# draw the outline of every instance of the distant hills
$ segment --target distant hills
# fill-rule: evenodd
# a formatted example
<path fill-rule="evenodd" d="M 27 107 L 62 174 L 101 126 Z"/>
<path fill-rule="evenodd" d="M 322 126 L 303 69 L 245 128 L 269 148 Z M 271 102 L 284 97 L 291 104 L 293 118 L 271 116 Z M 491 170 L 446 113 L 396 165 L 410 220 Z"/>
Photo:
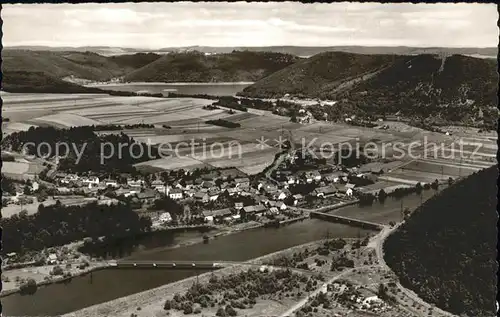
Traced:
<path fill-rule="evenodd" d="M 14 49 L 10 49 L 2 51 L 2 69 L 4 70 L 3 89 L 8 91 L 13 89 L 17 91 L 21 83 L 20 78 L 28 79 L 21 87 L 28 90 L 29 85 L 33 85 L 33 92 L 42 90 L 42 85 L 37 86 L 35 78 L 41 79 L 44 88 L 48 88 L 45 84 L 54 83 L 52 90 L 60 90 L 65 93 L 64 87 L 69 87 L 60 81 L 69 81 L 76 83 L 87 81 L 108 81 L 114 78 L 120 78 L 126 81 L 163 82 L 221 82 L 256 81 L 296 62 L 300 58 L 287 54 L 264 52 L 233 52 L 225 54 L 208 55 L 198 52 L 173 53 L 166 55 L 160 55 L 153 53 L 138 53 L 123 55 L 104 56 L 93 52 L 61 51 L 38 51 Z M 33 75 L 33 79 L 29 79 L 29 73 Z"/>
<path fill-rule="evenodd" d="M 370 46 L 331 46 L 327 47 L 289 46 L 247 47 L 220 47 L 200 46 L 178 47 L 171 47 L 156 49 L 124 48 L 120 47 L 86 46 L 88 47 L 59 47 L 37 46 L 16 46 L 4 48 L 5 50 L 14 49 L 21 49 L 45 51 L 68 51 L 85 52 L 90 51 L 104 56 L 111 55 L 133 54 L 141 52 L 146 53 L 150 52 L 159 54 L 171 52 L 176 52 L 197 51 L 205 53 L 230 53 L 235 50 L 239 51 L 270 52 L 289 54 L 302 57 L 307 57 L 324 52 L 331 51 L 365 54 L 413 55 L 424 54 L 447 54 L 478 55 L 492 58 L 496 58 L 498 50 L 497 47 L 477 48 L 470 47 L 460 48 L 432 47 L 427 48 L 398 46 L 392 47 Z"/>
<path fill-rule="evenodd" d="M 498 168 L 493 167 L 476 173 L 434 196 L 413 212 L 409 219 L 384 242 L 385 261 L 398 276 L 402 285 L 412 290 L 422 299 L 458 316 L 495 316 L 495 306 L 498 266 L 496 260 L 497 254 L 497 188 Z"/>
<path fill-rule="evenodd" d="M 286 93 L 294 96 L 327 99 L 339 101 L 336 107 L 356 108 L 360 113 L 379 114 L 393 114 L 397 112 L 411 117 L 420 116 L 425 118 L 431 115 L 450 121 L 462 121 L 474 116 L 478 109 L 483 108 L 490 110 L 497 105 L 498 74 L 496 60 L 475 58 L 461 55 L 441 56 L 425 54 L 413 56 L 389 55 L 365 55 L 340 52 L 325 52 L 300 61 L 269 76 L 244 89 L 241 95 L 249 97 L 282 98 Z"/>
<path fill-rule="evenodd" d="M 235 52 L 213 55 L 208 55 L 198 52 L 172 53 L 161 57 L 153 62 L 143 67 L 129 73 L 124 77 L 124 81 L 131 82 L 228 82 L 256 81 L 263 78 L 292 64 L 299 60 L 296 56 L 280 53 L 262 52 L 233 51 Z"/>

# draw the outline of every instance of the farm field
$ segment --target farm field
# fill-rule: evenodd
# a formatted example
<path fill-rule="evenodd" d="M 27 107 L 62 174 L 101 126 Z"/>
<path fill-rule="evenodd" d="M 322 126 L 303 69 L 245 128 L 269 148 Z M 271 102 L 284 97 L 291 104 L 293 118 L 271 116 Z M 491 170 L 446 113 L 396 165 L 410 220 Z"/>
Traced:
<path fill-rule="evenodd" d="M 196 168 L 202 166 L 228 167 L 233 166 L 251 174 L 259 172 L 272 162 L 274 156 L 279 150 L 278 143 L 280 138 L 287 139 L 291 137 L 296 146 L 312 144 L 312 148 L 326 145 L 325 150 L 335 150 L 344 142 L 354 146 L 365 146 L 367 142 L 372 142 L 370 149 L 376 146 L 380 156 L 391 158 L 395 153 L 392 144 L 398 143 L 405 151 L 411 147 L 415 154 L 423 151 L 425 141 L 450 146 L 457 137 L 415 129 L 403 128 L 384 130 L 358 127 L 342 123 L 317 122 L 306 125 L 290 122 L 289 118 L 280 116 L 264 111 L 250 112 L 230 111 L 223 109 L 208 110 L 202 109 L 204 105 L 212 104 L 213 100 L 186 98 L 124 97 L 97 94 L 2 94 L 4 101 L 3 115 L 11 120 L 1 125 L 5 134 L 25 130 L 34 125 L 63 128 L 72 126 L 114 124 L 154 124 L 155 128 L 128 129 L 113 131 L 101 131 L 97 133 L 125 133 L 138 141 L 154 144 L 167 144 L 162 147 L 162 153 L 174 154 L 170 148 L 180 147 L 176 157 L 167 157 L 157 160 L 140 163 L 140 167 L 149 166 L 156 169 Z M 394 171 L 398 177 L 406 178 L 412 181 L 425 181 L 437 179 L 436 175 L 458 175 L 458 161 L 443 160 L 438 156 L 449 152 L 439 152 L 435 162 L 413 162 L 403 170 Z M 473 158 L 478 163 L 470 164 L 473 168 L 464 168 L 463 172 L 492 164 L 496 153 L 496 143 L 489 137 L 469 134 L 461 139 L 463 152 L 474 151 L 478 142 L 482 145 L 479 156 Z M 198 156 L 213 145 L 226 147 L 234 142 L 240 145 L 242 154 L 240 159 L 234 152 L 231 158 L 228 153 L 213 153 L 213 155 Z M 215 118 L 240 123 L 240 127 L 232 129 L 204 123 Z M 259 140 L 263 140 L 265 144 L 259 149 Z M 200 143 L 191 148 L 193 142 Z M 463 165 L 467 165 L 468 161 L 464 160 Z M 385 153 L 380 150 L 385 146 Z M 440 164 L 445 164 L 442 171 Z"/>
<path fill-rule="evenodd" d="M 462 166 L 450 164 L 446 161 L 441 163 L 425 161 L 414 161 L 409 164 L 404 166 L 401 171 L 411 171 L 427 173 L 442 174 L 449 177 L 455 177 L 461 174 L 465 175 L 480 169 L 475 167 L 469 166 L 464 166 L 464 163 Z"/>

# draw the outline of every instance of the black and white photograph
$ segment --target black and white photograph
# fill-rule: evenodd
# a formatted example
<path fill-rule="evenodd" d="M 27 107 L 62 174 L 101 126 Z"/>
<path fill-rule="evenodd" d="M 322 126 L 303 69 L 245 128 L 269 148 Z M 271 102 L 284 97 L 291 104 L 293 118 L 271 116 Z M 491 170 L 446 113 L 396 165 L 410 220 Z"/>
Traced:
<path fill-rule="evenodd" d="M 2 32 L 1 71 L 1 263 L 0 316 L 128 317 L 497 317 L 497 217 L 498 87 L 499 10 L 496 3 L 212 2 L 7 3 L 1 5 Z"/>

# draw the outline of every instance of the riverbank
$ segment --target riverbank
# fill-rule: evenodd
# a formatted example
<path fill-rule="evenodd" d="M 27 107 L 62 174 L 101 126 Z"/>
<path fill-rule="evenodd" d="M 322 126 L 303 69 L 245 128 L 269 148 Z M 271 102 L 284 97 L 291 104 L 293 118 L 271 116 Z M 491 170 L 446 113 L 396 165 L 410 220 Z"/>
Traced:
<path fill-rule="evenodd" d="M 52 284 L 66 282 L 76 277 L 83 276 L 98 270 L 109 268 L 108 262 L 104 261 L 95 261 L 86 255 L 82 255 L 82 258 L 88 262 L 89 266 L 83 269 L 79 269 L 77 262 L 71 262 L 71 268 L 66 268 L 67 262 L 56 265 L 32 266 L 27 266 L 17 269 L 3 270 L 2 274 L 3 280 L 3 286 L 0 298 L 15 294 L 20 292 L 20 286 L 22 282 L 31 279 L 35 280 L 37 287 L 43 287 Z M 265 223 L 253 222 L 242 223 L 231 227 L 220 227 L 213 230 L 212 234 L 209 235 L 209 240 L 245 231 L 257 229 L 265 227 Z M 180 242 L 167 248 L 161 247 L 164 249 L 174 249 L 204 243 L 202 237 L 195 237 L 185 238 Z M 67 276 L 59 275 L 51 275 L 50 272 L 57 266 L 61 266 L 66 272 L 72 274 Z M 308 218 L 299 217 L 286 220 L 291 223 Z M 169 229 L 158 230 L 156 231 L 179 231 L 175 228 L 167 228 Z M 152 253 L 157 249 L 140 252 L 143 254 Z M 70 245 L 73 248 L 80 243 L 74 243 Z M 59 250 L 66 246 L 62 246 L 57 248 Z"/>
<path fill-rule="evenodd" d="M 104 269 L 110 266 L 105 262 L 90 262 L 88 267 L 81 269 L 76 265 L 69 269 L 65 268 L 65 272 L 70 274 L 60 275 L 52 275 L 51 272 L 57 265 L 48 265 L 33 267 L 18 269 L 7 270 L 7 271 L 2 270 L 2 290 L 0 294 L 0 298 L 2 298 L 20 292 L 20 284 L 25 281 L 32 279 L 36 282 L 37 288 L 56 283 L 63 283 L 77 277 L 86 275 L 94 271 Z"/>
<path fill-rule="evenodd" d="M 167 312 L 163 311 L 163 305 L 165 300 L 186 291 L 195 283 L 206 284 L 213 275 L 219 278 L 229 275 L 245 271 L 251 268 L 259 267 L 280 257 L 285 257 L 290 256 L 297 252 L 301 252 L 305 249 L 309 248 L 311 249 L 324 244 L 327 239 L 323 239 L 296 246 L 283 250 L 275 252 L 237 264 L 229 266 L 213 272 L 208 272 L 149 290 L 120 298 L 104 303 L 92 306 L 70 313 L 63 315 L 63 317 L 97 317 L 103 316 L 128 317 L 132 314 L 137 314 L 137 316 L 167 316 Z M 346 238 L 347 241 L 354 241 L 355 239 Z M 314 274 L 314 272 L 303 271 L 309 274 Z"/>

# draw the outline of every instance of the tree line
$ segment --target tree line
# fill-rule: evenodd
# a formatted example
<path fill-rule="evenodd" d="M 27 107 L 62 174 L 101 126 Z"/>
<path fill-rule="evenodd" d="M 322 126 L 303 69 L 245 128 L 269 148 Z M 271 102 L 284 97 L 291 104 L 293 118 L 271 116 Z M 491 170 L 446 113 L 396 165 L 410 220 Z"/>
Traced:
<path fill-rule="evenodd" d="M 151 220 L 146 217 L 141 217 L 126 204 L 110 205 L 100 205 L 93 203 L 81 206 L 64 206 L 58 200 L 55 205 L 48 206 L 40 205 L 36 214 L 29 215 L 25 212 L 1 219 L 0 223 L 3 229 L 3 254 L 14 252 L 20 254 L 30 251 L 36 251 L 55 246 L 60 246 L 86 238 L 96 240 L 102 237 L 115 238 L 134 235 L 149 231 L 151 226 Z"/>

